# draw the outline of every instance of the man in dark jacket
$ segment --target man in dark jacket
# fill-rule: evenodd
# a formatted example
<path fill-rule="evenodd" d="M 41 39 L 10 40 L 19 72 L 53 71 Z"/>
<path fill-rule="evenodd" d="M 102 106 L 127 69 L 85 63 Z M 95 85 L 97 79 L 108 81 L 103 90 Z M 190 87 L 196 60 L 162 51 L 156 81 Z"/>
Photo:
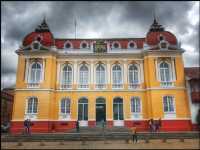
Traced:
<path fill-rule="evenodd" d="M 79 121 L 77 119 L 76 124 L 76 131 L 79 132 Z"/>

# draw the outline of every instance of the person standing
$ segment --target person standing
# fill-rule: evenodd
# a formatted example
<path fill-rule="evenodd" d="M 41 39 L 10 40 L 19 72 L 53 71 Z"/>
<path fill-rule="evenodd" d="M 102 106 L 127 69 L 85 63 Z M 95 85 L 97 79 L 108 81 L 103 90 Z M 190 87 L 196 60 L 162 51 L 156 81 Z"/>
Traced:
<path fill-rule="evenodd" d="M 137 143 L 138 141 L 136 127 L 135 126 L 131 128 L 132 130 L 132 137 L 133 143 Z"/>
<path fill-rule="evenodd" d="M 27 132 L 30 136 L 31 132 L 31 128 L 30 130 L 32 124 L 30 119 L 27 119 Z"/>
<path fill-rule="evenodd" d="M 28 119 L 27 119 L 25 120 L 24 121 L 24 133 L 27 134 L 28 132 L 28 125 L 27 127 L 28 123 Z"/>
<path fill-rule="evenodd" d="M 79 121 L 77 119 L 76 124 L 76 132 L 79 132 Z"/>

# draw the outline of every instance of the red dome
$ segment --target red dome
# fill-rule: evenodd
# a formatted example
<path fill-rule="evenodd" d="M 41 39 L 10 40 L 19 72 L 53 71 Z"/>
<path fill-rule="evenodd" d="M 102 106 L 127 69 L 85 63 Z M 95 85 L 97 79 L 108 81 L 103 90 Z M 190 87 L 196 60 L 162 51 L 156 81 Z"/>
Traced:
<path fill-rule="evenodd" d="M 146 43 L 149 45 L 157 45 L 159 43 L 160 39 L 159 37 L 160 37 L 161 34 L 163 36 L 165 40 L 169 42 L 169 44 L 175 45 L 177 44 L 177 40 L 175 36 L 175 34 L 174 36 L 171 32 L 165 31 L 161 31 L 157 32 L 149 32 L 146 37 Z"/>
<path fill-rule="evenodd" d="M 37 39 L 39 36 L 41 40 L 40 43 L 45 46 L 52 46 L 54 44 L 54 40 L 53 36 L 51 32 L 33 32 L 29 34 L 24 38 L 23 42 L 23 46 L 25 46 L 30 45 L 33 41 L 37 40 Z"/>

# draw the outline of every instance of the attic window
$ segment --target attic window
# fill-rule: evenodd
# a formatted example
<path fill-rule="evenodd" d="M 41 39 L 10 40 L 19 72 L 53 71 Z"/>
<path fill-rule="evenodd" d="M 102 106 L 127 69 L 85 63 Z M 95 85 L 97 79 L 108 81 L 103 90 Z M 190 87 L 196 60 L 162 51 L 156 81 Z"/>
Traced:
<path fill-rule="evenodd" d="M 39 41 L 41 41 L 41 37 L 37 37 L 37 41 L 41 42 Z"/>
<path fill-rule="evenodd" d="M 82 48 L 86 48 L 87 46 L 86 42 L 85 44 L 84 42 L 82 45 Z"/>
<path fill-rule="evenodd" d="M 65 48 L 71 48 L 71 44 L 70 43 L 66 43 Z"/>
<path fill-rule="evenodd" d="M 130 49 L 131 48 L 134 48 L 135 44 L 133 42 L 129 44 Z"/>
<path fill-rule="evenodd" d="M 163 49 L 167 48 L 167 43 L 166 42 L 162 42 L 161 44 L 161 48 L 165 48 Z"/>
<path fill-rule="evenodd" d="M 164 40 L 164 38 L 161 34 L 159 38 L 160 41 Z"/>
<path fill-rule="evenodd" d="M 118 43 L 114 43 L 114 48 L 119 48 L 119 44 Z"/>
<path fill-rule="evenodd" d="M 33 50 L 37 50 L 40 49 L 40 43 L 37 41 L 36 41 L 32 43 L 32 48 Z"/>

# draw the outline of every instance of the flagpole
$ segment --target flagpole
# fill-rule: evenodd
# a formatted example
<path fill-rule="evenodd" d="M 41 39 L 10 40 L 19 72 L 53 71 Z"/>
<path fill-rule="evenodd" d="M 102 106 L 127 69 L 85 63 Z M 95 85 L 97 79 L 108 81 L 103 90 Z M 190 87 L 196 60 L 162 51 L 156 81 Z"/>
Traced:
<path fill-rule="evenodd" d="M 75 19 L 75 23 L 74 21 L 75 25 L 75 40 L 76 38 L 76 27 L 77 23 L 76 22 L 76 17 Z"/>

